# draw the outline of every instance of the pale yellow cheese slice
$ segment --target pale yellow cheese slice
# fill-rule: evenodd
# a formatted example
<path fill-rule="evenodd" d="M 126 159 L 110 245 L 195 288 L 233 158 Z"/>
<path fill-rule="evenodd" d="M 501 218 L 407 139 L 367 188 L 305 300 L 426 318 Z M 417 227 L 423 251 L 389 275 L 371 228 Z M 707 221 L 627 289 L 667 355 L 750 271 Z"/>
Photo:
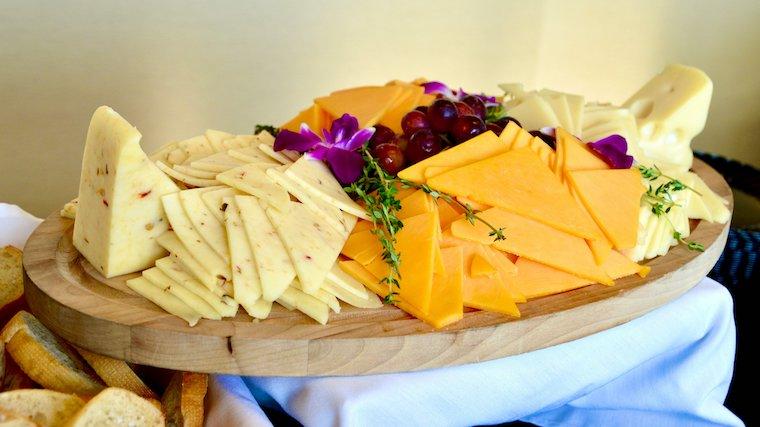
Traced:
<path fill-rule="evenodd" d="M 362 298 L 348 291 L 340 285 L 338 285 L 328 278 L 325 281 L 322 286 L 323 290 L 333 295 L 342 301 L 352 306 L 360 308 L 376 309 L 382 307 L 383 303 L 374 293 L 367 293 L 366 297 Z"/>
<path fill-rule="evenodd" d="M 317 299 L 324 303 L 328 305 L 333 312 L 338 313 L 340 312 L 340 304 L 337 298 L 332 294 L 320 288 L 317 292 L 312 295 Z M 291 286 L 299 290 L 303 291 L 301 283 L 296 278 L 291 284 Z"/>
<path fill-rule="evenodd" d="M 214 217 L 222 224 L 224 220 L 224 198 L 230 196 L 241 195 L 245 193 L 230 187 L 224 187 L 215 190 L 202 193 L 201 198 Z"/>
<path fill-rule="evenodd" d="M 195 326 L 202 316 L 175 296 L 167 293 L 162 289 L 143 277 L 138 277 L 126 281 L 126 285 L 135 292 L 140 295 L 149 300 L 169 313 L 178 317 L 184 320 L 191 326 Z"/>
<path fill-rule="evenodd" d="M 321 324 L 326 324 L 329 318 L 329 309 L 328 305 L 314 297 L 292 287 L 288 287 L 278 300 L 278 301 L 285 306 L 290 306 L 300 311 Z"/>
<path fill-rule="evenodd" d="M 287 211 L 288 203 L 291 201 L 287 191 L 272 181 L 262 169 L 253 164 L 249 164 L 232 169 L 217 176 L 217 180 L 241 191 L 255 196 L 269 205 L 274 206 L 275 208 Z"/>
<path fill-rule="evenodd" d="M 340 268 L 337 262 L 336 262 L 328 273 L 326 278 L 335 285 L 352 294 L 361 299 L 366 299 L 371 293 L 359 282 Z M 340 298 L 337 294 L 336 296 Z"/>
<path fill-rule="evenodd" d="M 214 276 L 201 265 L 185 247 L 177 236 L 173 231 L 168 231 L 157 238 L 157 242 L 174 256 L 182 264 L 184 268 L 206 287 L 213 291 L 225 283 L 226 279 Z"/>
<path fill-rule="evenodd" d="M 179 173 L 187 176 L 201 179 L 205 179 L 214 180 L 217 174 L 216 172 L 210 172 L 197 169 L 184 165 L 176 164 L 171 167 Z"/>
<path fill-rule="evenodd" d="M 219 190 L 219 187 L 209 187 L 180 191 L 179 196 L 182 207 L 198 233 L 203 239 L 225 262 L 229 264 L 230 257 L 227 243 L 226 232 L 223 225 L 209 209 L 202 199 L 202 194 L 211 191 Z"/>
<path fill-rule="evenodd" d="M 234 197 L 230 196 L 224 199 L 227 206 L 225 213 L 225 223 L 231 259 L 231 266 L 233 278 L 233 285 L 234 299 L 244 307 L 253 305 L 262 295 L 262 288 L 251 247 L 241 218 L 240 211 Z"/>
<path fill-rule="evenodd" d="M 216 152 L 224 150 L 223 140 L 224 141 L 235 136 L 231 134 L 223 131 L 211 129 L 207 129 L 204 134 L 209 143 Z"/>
<path fill-rule="evenodd" d="M 182 286 L 200 297 L 216 310 L 222 317 L 230 317 L 235 315 L 238 310 L 238 303 L 232 298 L 223 294 L 221 287 L 218 291 L 211 291 L 195 279 L 185 271 L 180 263 L 171 257 L 165 257 L 156 261 L 156 267 L 167 276 Z"/>
<path fill-rule="evenodd" d="M 199 178 L 182 173 L 172 168 L 158 160 L 155 164 L 160 170 L 174 179 L 185 184 L 195 187 L 202 187 L 217 186 L 221 183 L 215 179 L 205 179 Z"/>
<path fill-rule="evenodd" d="M 173 280 L 156 267 L 143 271 L 142 276 L 158 287 L 162 289 L 167 293 L 175 296 L 190 307 L 204 318 L 216 320 L 221 319 L 221 315 L 209 304 L 205 300 Z"/>
<path fill-rule="evenodd" d="M 225 152 L 219 152 L 192 162 L 189 164 L 193 168 L 210 172 L 215 172 L 220 173 L 242 165 L 247 163 L 239 159 L 234 158 Z"/>

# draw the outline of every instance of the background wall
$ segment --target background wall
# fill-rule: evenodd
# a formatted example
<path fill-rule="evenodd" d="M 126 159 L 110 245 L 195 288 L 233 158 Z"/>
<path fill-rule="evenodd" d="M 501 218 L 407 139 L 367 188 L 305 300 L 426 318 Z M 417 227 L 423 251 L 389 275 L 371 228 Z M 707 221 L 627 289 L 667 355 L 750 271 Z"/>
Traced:
<path fill-rule="evenodd" d="M 0 0 L 0 201 L 15 203 L 38 215 L 46 215 L 76 195 L 83 142 L 90 116 L 98 105 L 109 104 L 140 129 L 147 152 L 170 140 L 193 136 L 208 128 L 249 133 L 255 123 L 282 123 L 317 96 L 341 87 L 425 76 L 469 89 L 497 93 L 496 83 L 508 81 L 583 93 L 592 99 L 621 102 L 667 63 L 679 62 L 703 68 L 714 80 L 715 92 L 707 128 L 693 145 L 760 166 L 760 152 L 756 141 L 760 135 L 760 2 L 755 0 L 627 1 L 405 1 L 117 1 L 64 1 Z"/>

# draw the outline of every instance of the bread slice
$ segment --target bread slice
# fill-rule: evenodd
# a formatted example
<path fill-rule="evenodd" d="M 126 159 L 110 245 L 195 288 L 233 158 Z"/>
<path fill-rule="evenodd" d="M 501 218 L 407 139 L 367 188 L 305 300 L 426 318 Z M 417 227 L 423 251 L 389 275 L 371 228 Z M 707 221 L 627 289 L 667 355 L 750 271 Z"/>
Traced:
<path fill-rule="evenodd" d="M 158 399 L 158 397 L 140 378 L 130 367 L 126 362 L 106 356 L 100 355 L 78 347 L 75 348 L 78 352 L 95 371 L 98 375 L 108 386 L 124 388 L 142 397 L 152 399 Z"/>
<path fill-rule="evenodd" d="M 204 423 L 204 401 L 208 386 L 208 374 L 185 372 L 175 372 L 163 396 L 162 401 L 168 427 L 202 427 Z"/>
<path fill-rule="evenodd" d="M 22 370 L 33 380 L 46 388 L 63 392 L 74 393 L 81 395 L 94 395 L 101 391 L 104 387 L 91 369 L 71 347 L 51 332 L 31 314 L 25 311 L 21 311 L 14 316 L 3 329 L 0 335 L 5 343 L 8 352 Z"/>
<path fill-rule="evenodd" d="M 12 246 L 6 246 L 0 250 L 0 322 L 4 322 L 17 311 L 20 309 L 23 302 L 23 279 L 22 256 L 22 251 Z"/>
<path fill-rule="evenodd" d="M 3 350 L 4 368 L 4 374 L 2 377 L 2 382 L 0 385 L 0 392 L 21 389 L 38 388 L 39 386 L 24 373 L 10 356 Z"/>
<path fill-rule="evenodd" d="M 150 426 L 164 426 L 164 417 L 161 411 L 147 400 L 127 390 L 111 387 L 104 390 L 88 402 L 66 425 L 70 427 L 131 426 L 152 427 Z"/>
<path fill-rule="evenodd" d="M 27 418 L 13 413 L 8 411 L 0 410 L 0 427 L 38 427 L 38 425 Z"/>
<path fill-rule="evenodd" d="M 23 390 L 17 390 L 0 393 L 0 410 L 6 411 L 19 416 L 27 418 L 42 427 L 54 427 L 61 426 L 84 406 L 85 402 L 76 395 L 41 389 L 27 389 Z"/>

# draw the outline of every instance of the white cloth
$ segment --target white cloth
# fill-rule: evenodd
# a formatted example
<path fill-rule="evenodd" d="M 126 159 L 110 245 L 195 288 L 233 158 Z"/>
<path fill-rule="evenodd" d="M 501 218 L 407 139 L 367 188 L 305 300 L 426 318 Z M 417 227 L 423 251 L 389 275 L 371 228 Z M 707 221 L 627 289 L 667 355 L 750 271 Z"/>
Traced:
<path fill-rule="evenodd" d="M 542 425 L 608 425 L 623 426 L 742 425 L 741 421 L 723 406 L 732 374 L 735 349 L 735 330 L 731 297 L 724 287 L 709 278 L 676 300 L 626 324 L 574 341 L 534 352 L 477 364 L 412 373 L 348 377 L 306 378 L 218 376 L 212 379 L 209 392 L 207 426 L 272 426 L 255 400 L 273 399 L 289 414 L 307 426 L 357 425 L 366 426 L 460 426 L 497 423 L 519 419 Z M 0 245 L 13 244 L 20 247 L 39 221 L 15 206 L 0 204 Z"/>

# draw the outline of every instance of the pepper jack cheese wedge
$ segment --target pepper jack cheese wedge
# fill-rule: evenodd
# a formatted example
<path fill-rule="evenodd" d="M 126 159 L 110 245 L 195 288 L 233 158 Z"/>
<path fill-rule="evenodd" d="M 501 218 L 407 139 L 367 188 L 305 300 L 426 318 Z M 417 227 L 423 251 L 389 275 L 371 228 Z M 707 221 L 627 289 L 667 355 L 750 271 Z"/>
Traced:
<path fill-rule="evenodd" d="M 161 196 L 179 191 L 178 187 L 154 165 L 140 147 L 141 133 L 111 108 L 103 106 L 96 110 L 91 120 L 85 146 L 79 192 L 79 207 L 74 227 L 73 242 L 78 251 L 106 278 L 142 270 L 151 266 L 155 260 L 165 255 L 163 248 L 156 242 L 156 238 L 167 230 L 169 224 L 165 216 L 161 202 Z"/>

